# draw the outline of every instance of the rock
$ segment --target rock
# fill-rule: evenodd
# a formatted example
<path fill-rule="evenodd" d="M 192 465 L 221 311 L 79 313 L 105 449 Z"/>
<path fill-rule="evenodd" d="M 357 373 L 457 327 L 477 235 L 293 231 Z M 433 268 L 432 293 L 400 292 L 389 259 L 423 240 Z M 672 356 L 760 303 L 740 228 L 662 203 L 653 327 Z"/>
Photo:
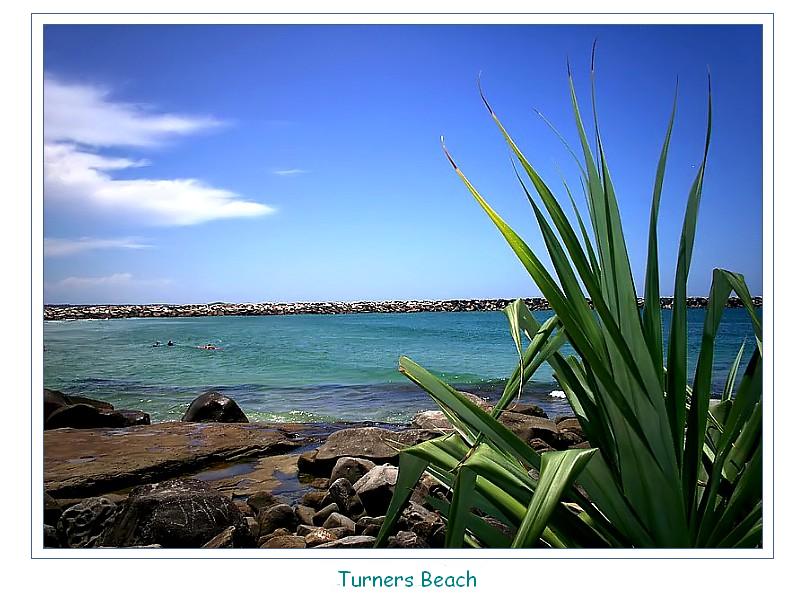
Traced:
<path fill-rule="evenodd" d="M 376 516 L 385 514 L 391 499 L 397 479 L 398 468 L 390 465 L 382 465 L 374 468 L 355 483 L 354 488 L 360 498 L 365 509 L 369 515 Z"/>
<path fill-rule="evenodd" d="M 62 513 L 62 509 L 59 503 L 49 494 L 45 491 L 44 496 L 44 524 L 55 526 Z"/>
<path fill-rule="evenodd" d="M 518 437 L 527 443 L 534 438 L 539 438 L 549 444 L 557 443 L 558 437 L 558 430 L 555 423 L 547 419 L 507 411 L 503 411 L 500 416 L 499 421 L 510 430 Z"/>
<path fill-rule="evenodd" d="M 282 536 L 277 536 L 270 539 L 264 544 L 259 547 L 261 548 L 286 549 L 306 548 L 306 542 L 303 537 L 292 535 L 284 535 Z"/>
<path fill-rule="evenodd" d="M 554 451 L 555 449 L 549 444 L 543 440 L 539 438 L 532 438 L 528 443 L 531 447 L 539 453 Z"/>
<path fill-rule="evenodd" d="M 584 438 L 571 431 L 565 430 L 559 432 L 558 442 L 557 449 L 563 449 L 570 448 L 574 446 L 578 445 L 584 442 Z"/>
<path fill-rule="evenodd" d="M 400 449 L 437 437 L 439 433 L 426 430 L 412 430 L 394 431 L 387 429 L 375 427 L 341 429 L 330 435 L 326 441 L 317 451 L 313 457 L 307 455 L 306 460 L 314 464 L 313 468 L 330 471 L 339 458 L 346 457 L 362 458 L 377 462 L 396 462 Z"/>
<path fill-rule="evenodd" d="M 297 524 L 296 518 L 293 508 L 287 504 L 279 504 L 263 509 L 258 513 L 258 517 L 261 535 L 267 535 L 279 528 L 285 528 L 293 532 Z"/>
<path fill-rule="evenodd" d="M 422 476 L 416 485 L 412 493 L 410 500 L 418 504 L 424 505 L 428 505 L 427 497 L 430 496 L 443 500 L 447 498 L 448 489 L 428 473 L 426 471 Z"/>
<path fill-rule="evenodd" d="M 255 517 L 257 513 L 255 512 L 251 506 L 246 503 L 246 501 L 239 499 L 234 499 L 233 502 L 237 509 L 241 512 L 243 516 L 248 517 Z"/>
<path fill-rule="evenodd" d="M 239 406 L 231 399 L 223 395 L 216 391 L 207 391 L 193 400 L 181 420 L 187 422 L 206 422 L 229 423 L 247 423 L 248 419 Z"/>
<path fill-rule="evenodd" d="M 572 417 L 561 419 L 557 422 L 557 430 L 562 433 L 566 432 L 570 432 L 581 438 L 581 440 L 586 439 L 579 421 L 577 418 Z"/>
<path fill-rule="evenodd" d="M 364 513 L 364 508 L 361 500 L 355 491 L 352 483 L 348 480 L 342 477 L 333 482 L 328 491 L 331 498 L 337 505 L 343 514 L 356 518 L 360 518 Z"/>
<path fill-rule="evenodd" d="M 245 517 L 245 522 L 248 528 L 253 539 L 258 539 L 260 535 L 260 527 L 256 518 L 247 516 L 249 517 Z"/>
<path fill-rule="evenodd" d="M 236 526 L 229 526 L 202 546 L 202 548 L 211 548 L 215 549 L 222 548 L 233 548 L 234 539 L 236 535 Z"/>
<path fill-rule="evenodd" d="M 342 527 L 333 527 L 328 530 L 338 538 L 336 539 L 341 539 L 346 537 L 355 535 L 355 531 L 352 529 L 344 526 Z"/>
<path fill-rule="evenodd" d="M 310 526 L 313 525 L 313 518 L 315 514 L 315 510 L 311 507 L 299 504 L 294 507 L 295 516 L 298 522 L 302 524 Z"/>
<path fill-rule="evenodd" d="M 372 536 L 365 536 L 351 536 L 331 542 L 318 545 L 316 548 L 372 548 L 376 542 L 376 538 Z"/>
<path fill-rule="evenodd" d="M 375 466 L 375 463 L 369 460 L 350 457 L 342 457 L 337 460 L 330 475 L 330 483 L 340 478 L 345 478 L 352 484 L 354 483 Z"/>
<path fill-rule="evenodd" d="M 281 527 L 275 530 L 269 534 L 260 536 L 257 543 L 258 547 L 262 547 L 266 542 L 275 537 L 293 535 L 289 529 Z"/>
<path fill-rule="evenodd" d="M 267 454 L 280 454 L 290 451 L 302 443 L 269 425 L 249 424 L 188 423 L 173 421 L 113 430 L 105 429 L 57 429 L 44 432 L 44 486 L 46 491 L 56 498 L 83 498 L 99 495 L 108 490 L 115 490 L 196 472 L 208 464 Z"/>
<path fill-rule="evenodd" d="M 51 525 L 45 524 L 43 527 L 43 548 L 60 548 L 61 544 L 55 527 Z"/>
<path fill-rule="evenodd" d="M 136 425 L 148 425 L 150 421 L 150 416 L 141 411 L 127 410 L 108 410 L 85 404 L 72 404 L 58 408 L 51 413 L 44 424 L 44 429 L 48 430 L 62 428 L 76 428 L 81 429 L 129 427 Z"/>
<path fill-rule="evenodd" d="M 43 420 L 46 422 L 53 412 L 60 408 L 76 404 L 85 404 L 100 409 L 111 411 L 115 408 L 109 403 L 78 396 L 69 396 L 61 392 L 45 388 L 43 396 L 44 404 Z"/>
<path fill-rule="evenodd" d="M 312 521 L 314 525 L 322 526 L 322 525 L 329 516 L 339 510 L 338 506 L 334 503 L 330 503 L 315 513 Z"/>
<path fill-rule="evenodd" d="M 430 511 L 420 504 L 412 501 L 404 510 L 398 520 L 397 526 L 401 530 L 409 531 L 415 534 L 427 544 L 434 547 L 443 545 L 443 539 L 438 539 L 439 530 L 444 526 L 444 519 L 436 512 Z"/>
<path fill-rule="evenodd" d="M 443 432 L 452 431 L 453 427 L 442 411 L 436 410 L 419 411 L 412 419 L 411 424 L 413 428 Z M 468 392 L 460 391 L 462 395 L 488 413 L 492 407 L 488 401 L 474 394 Z"/>
<path fill-rule="evenodd" d="M 247 500 L 247 504 L 254 512 L 256 516 L 260 511 L 275 505 L 283 503 L 280 499 L 276 498 L 273 494 L 268 491 L 264 491 L 262 490 L 250 495 Z"/>
<path fill-rule="evenodd" d="M 429 544 L 416 533 L 408 531 L 400 531 L 394 536 L 389 536 L 387 546 L 389 548 L 403 548 L 407 549 L 418 548 L 430 548 Z"/>
<path fill-rule="evenodd" d="M 107 532 L 114 524 L 117 512 L 117 504 L 103 497 L 87 499 L 65 510 L 59 519 L 56 528 L 58 536 L 64 546 L 72 548 L 90 548 L 102 545 L 103 539 Z"/>
<path fill-rule="evenodd" d="M 538 405 L 530 403 L 516 402 L 508 407 L 507 410 L 511 412 L 548 419 L 547 413 Z"/>
<path fill-rule="evenodd" d="M 301 504 L 308 506 L 315 509 L 318 509 L 324 506 L 323 501 L 327 495 L 327 491 L 314 490 L 306 493 L 301 499 Z"/>
<path fill-rule="evenodd" d="M 139 486 L 131 490 L 127 501 L 110 535 L 106 539 L 107 545 L 123 547 L 158 544 L 166 548 L 199 548 L 227 528 L 233 526 L 232 547 L 252 547 L 253 543 L 249 528 L 242 515 L 230 499 L 211 488 L 207 483 L 194 479 L 178 479 Z"/>
<path fill-rule="evenodd" d="M 327 463 L 317 462 L 316 459 L 318 453 L 317 449 L 302 453 L 298 457 L 297 462 L 298 472 L 313 475 L 323 475 L 330 472 L 327 469 L 328 465 Z"/>
<path fill-rule="evenodd" d="M 339 539 L 334 533 L 329 530 L 322 528 L 315 528 L 314 530 L 306 534 L 304 537 L 307 547 L 313 547 L 332 542 Z"/>
<path fill-rule="evenodd" d="M 385 516 L 374 517 L 366 516 L 359 519 L 356 523 L 356 533 L 360 535 L 372 527 L 375 532 L 379 531 L 385 520 Z M 366 535 L 372 535 L 374 534 L 366 533 Z"/>
<path fill-rule="evenodd" d="M 327 529 L 344 528 L 353 533 L 355 533 L 355 522 L 342 514 L 334 512 L 326 519 L 322 526 L 323 528 Z"/>

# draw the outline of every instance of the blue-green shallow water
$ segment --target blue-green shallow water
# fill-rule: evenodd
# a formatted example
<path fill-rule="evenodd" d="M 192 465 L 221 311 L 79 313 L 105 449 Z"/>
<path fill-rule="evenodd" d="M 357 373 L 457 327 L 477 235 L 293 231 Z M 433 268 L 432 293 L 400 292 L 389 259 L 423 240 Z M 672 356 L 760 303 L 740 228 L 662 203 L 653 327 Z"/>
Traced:
<path fill-rule="evenodd" d="M 205 390 L 215 388 L 236 400 L 251 420 L 308 422 L 357 421 L 407 422 L 418 410 L 435 408 L 431 399 L 397 372 L 397 360 L 405 354 L 458 388 L 496 398 L 518 360 L 505 317 L 499 312 L 468 312 L 464 313 L 422 313 L 130 319 L 44 322 L 44 387 L 109 401 L 119 408 L 144 409 L 154 421 L 179 419 L 192 399 Z M 730 364 L 744 339 L 751 336 L 746 310 L 728 309 L 721 325 L 715 363 L 716 387 L 722 388 Z M 552 417 L 570 412 L 564 401 L 548 395 L 557 388 L 548 366 L 539 370 L 525 392 L 526 399 L 539 403 Z M 689 310 L 690 366 L 694 366 L 705 310 Z M 196 348 L 209 342 L 222 350 L 208 351 Z M 553 314 L 546 310 L 536 314 L 541 321 Z M 663 311 L 666 329 L 672 311 Z M 150 347 L 158 339 L 163 346 Z M 177 344 L 167 348 L 170 339 Z"/>

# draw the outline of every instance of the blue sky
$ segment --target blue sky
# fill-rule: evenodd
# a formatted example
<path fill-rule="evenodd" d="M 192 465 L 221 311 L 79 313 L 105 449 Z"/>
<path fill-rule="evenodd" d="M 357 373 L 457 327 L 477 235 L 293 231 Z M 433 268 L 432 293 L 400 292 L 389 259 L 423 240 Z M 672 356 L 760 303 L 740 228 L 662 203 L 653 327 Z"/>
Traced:
<path fill-rule="evenodd" d="M 662 203 L 660 224 L 663 291 L 668 294 L 687 193 L 701 157 L 704 131 L 707 64 L 714 80 L 714 132 L 688 293 L 707 296 L 712 268 L 719 266 L 744 273 L 753 292 L 761 294 L 762 244 L 761 30 L 750 26 L 46 26 L 45 39 L 45 303 L 101 303 L 354 300 L 532 296 L 540 293 L 449 166 L 438 142 L 442 134 L 459 165 L 497 210 L 544 256 L 532 214 L 514 177 L 506 148 L 480 100 L 476 85 L 478 72 L 494 109 L 559 196 L 561 172 L 579 190 L 574 162 L 533 109 L 539 109 L 576 145 L 564 64 L 569 56 L 583 105 L 588 110 L 589 55 L 593 39 L 598 39 L 597 69 L 600 122 L 628 238 L 636 282 L 641 283 L 653 176 L 669 113 L 676 76 L 680 81 L 678 113 Z"/>

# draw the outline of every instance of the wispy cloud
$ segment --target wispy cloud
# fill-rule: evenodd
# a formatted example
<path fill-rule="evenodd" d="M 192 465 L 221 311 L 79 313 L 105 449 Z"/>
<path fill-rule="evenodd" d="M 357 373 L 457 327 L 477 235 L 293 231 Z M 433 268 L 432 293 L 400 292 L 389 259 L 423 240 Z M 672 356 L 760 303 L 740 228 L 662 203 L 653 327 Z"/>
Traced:
<path fill-rule="evenodd" d="M 76 239 L 54 238 L 44 238 L 44 256 L 49 257 L 55 257 L 66 256 L 96 250 L 127 249 L 134 249 L 132 250 L 152 248 L 152 245 L 144 243 L 138 238 L 129 237 L 109 239 L 102 239 L 84 237 Z"/>
<path fill-rule="evenodd" d="M 55 282 L 44 282 L 45 303 L 67 303 L 71 304 L 92 303 L 121 303 L 128 302 L 133 297 L 139 298 L 139 302 L 159 301 L 172 282 L 168 279 L 140 279 L 128 272 L 94 277 L 88 277 L 70 276 Z"/>
<path fill-rule="evenodd" d="M 63 205 L 153 225 L 190 225 L 221 219 L 263 216 L 274 211 L 272 207 L 243 197 L 233 191 L 214 187 L 194 178 L 176 179 L 114 178 L 112 172 L 146 167 L 148 160 L 108 155 L 108 148 L 157 146 L 177 137 L 219 128 L 224 122 L 212 117 L 189 117 L 168 113 L 160 113 L 145 105 L 119 102 L 111 99 L 109 90 L 95 86 L 68 84 L 49 76 L 44 80 L 45 112 L 44 180 L 45 201 L 53 205 Z"/>
<path fill-rule="evenodd" d="M 279 170 L 273 170 L 273 175 L 284 176 L 291 176 L 309 173 L 309 171 L 302 169 L 296 168 L 291 169 Z"/>

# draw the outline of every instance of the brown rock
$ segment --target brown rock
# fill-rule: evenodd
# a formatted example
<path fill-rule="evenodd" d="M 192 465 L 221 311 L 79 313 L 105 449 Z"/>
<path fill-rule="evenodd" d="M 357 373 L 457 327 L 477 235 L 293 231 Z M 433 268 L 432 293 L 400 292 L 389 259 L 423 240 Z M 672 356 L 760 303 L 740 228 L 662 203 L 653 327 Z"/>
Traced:
<path fill-rule="evenodd" d="M 191 422 L 243 423 L 247 423 L 248 419 L 236 402 L 216 391 L 207 391 L 193 400 L 182 418 L 182 421 Z"/>
<path fill-rule="evenodd" d="M 547 419 L 507 411 L 503 411 L 500 416 L 499 421 L 510 430 L 518 437 L 527 443 L 532 439 L 539 438 L 549 444 L 557 443 L 558 437 L 558 430 L 555 423 Z"/>
<path fill-rule="evenodd" d="M 264 544 L 260 546 L 261 548 L 284 549 L 289 549 L 306 548 L 306 543 L 303 537 L 291 535 L 286 535 L 282 536 L 277 536 L 270 539 Z"/>
<path fill-rule="evenodd" d="M 350 536 L 335 541 L 318 545 L 317 548 L 372 548 L 376 542 L 376 538 L 371 536 Z"/>
<path fill-rule="evenodd" d="M 354 488 L 368 514 L 374 516 L 385 514 L 391 500 L 398 475 L 398 468 L 388 464 L 375 467 L 355 483 Z"/>

